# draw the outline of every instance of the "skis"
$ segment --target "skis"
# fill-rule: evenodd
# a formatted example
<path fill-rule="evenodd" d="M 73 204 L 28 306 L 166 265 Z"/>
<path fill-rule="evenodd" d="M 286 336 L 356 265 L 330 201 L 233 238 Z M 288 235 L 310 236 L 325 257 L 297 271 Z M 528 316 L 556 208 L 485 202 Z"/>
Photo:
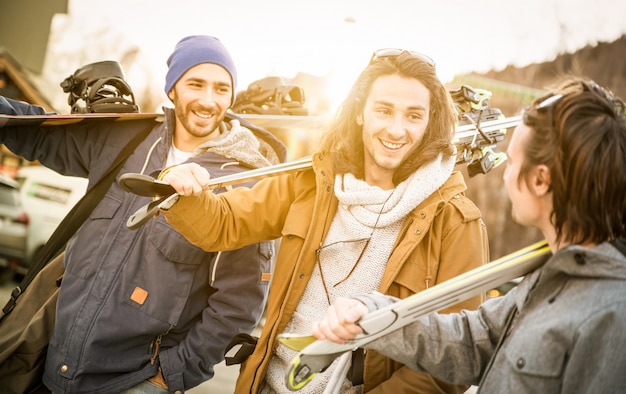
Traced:
<path fill-rule="evenodd" d="M 457 164 L 468 163 L 468 169 L 479 168 L 470 172 L 470 176 L 479 173 L 485 173 L 505 159 L 494 158 L 493 146 L 504 139 L 507 128 L 515 127 L 520 121 L 520 116 L 483 121 L 478 124 L 465 124 L 457 127 L 453 142 L 457 148 Z M 128 173 L 120 176 L 120 184 L 126 191 L 143 196 L 151 196 L 156 199 L 140 209 L 130 217 L 126 226 L 131 229 L 136 229 L 143 225 L 161 209 L 166 209 L 172 206 L 178 199 L 168 185 L 141 174 Z M 313 165 L 310 156 L 290 162 L 244 172 L 213 180 L 206 190 L 212 190 L 216 188 L 228 185 L 234 185 L 290 172 L 307 170 Z M 287 118 L 284 116 L 267 116 L 274 118 Z M 164 194 L 163 190 L 170 190 Z"/>
<path fill-rule="evenodd" d="M 391 332 L 406 326 L 421 316 L 448 307 L 493 288 L 518 277 L 523 276 L 541 266 L 551 256 L 550 249 L 545 241 L 541 241 L 475 269 L 381 309 L 366 315 L 359 323 L 365 333 L 343 344 L 339 344 L 326 340 L 316 340 L 311 336 L 293 336 L 289 334 L 278 335 L 279 341 L 292 349 L 300 351 L 298 355 L 293 359 L 289 370 L 285 377 L 286 386 L 293 391 L 300 390 L 308 384 L 318 372 L 322 372 L 337 358 L 345 352 L 349 352 Z"/>

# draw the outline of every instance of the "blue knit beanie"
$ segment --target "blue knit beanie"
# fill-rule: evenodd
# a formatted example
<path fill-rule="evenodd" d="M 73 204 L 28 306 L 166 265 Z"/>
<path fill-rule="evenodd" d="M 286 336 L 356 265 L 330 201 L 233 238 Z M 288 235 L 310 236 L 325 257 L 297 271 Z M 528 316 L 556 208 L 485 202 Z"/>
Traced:
<path fill-rule="evenodd" d="M 228 52 L 219 39 L 215 37 L 202 35 L 195 35 L 183 38 L 177 44 L 173 52 L 167 60 L 168 70 L 166 75 L 165 92 L 167 95 L 181 76 L 191 68 L 199 64 L 206 63 L 211 63 L 216 64 L 224 68 L 231 76 L 233 92 L 233 97 L 231 100 L 231 105 L 234 100 L 234 96 L 237 82 L 237 75 L 234 63 Z"/>

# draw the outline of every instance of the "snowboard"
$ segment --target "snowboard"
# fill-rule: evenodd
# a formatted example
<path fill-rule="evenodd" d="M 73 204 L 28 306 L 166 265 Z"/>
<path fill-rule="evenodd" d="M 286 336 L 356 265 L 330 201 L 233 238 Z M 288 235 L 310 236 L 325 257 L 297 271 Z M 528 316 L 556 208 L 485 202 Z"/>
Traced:
<path fill-rule="evenodd" d="M 0 129 L 4 127 L 19 126 L 55 126 L 72 124 L 89 121 L 98 122 L 108 122 L 127 121 L 151 119 L 160 119 L 165 115 L 158 113 L 87 113 L 85 114 L 62 114 L 40 115 L 10 115 L 0 114 Z"/>

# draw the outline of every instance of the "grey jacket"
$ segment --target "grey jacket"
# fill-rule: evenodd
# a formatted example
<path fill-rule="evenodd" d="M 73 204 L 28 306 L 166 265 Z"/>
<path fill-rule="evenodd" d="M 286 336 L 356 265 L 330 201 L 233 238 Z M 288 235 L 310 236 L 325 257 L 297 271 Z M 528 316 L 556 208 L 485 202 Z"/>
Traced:
<path fill-rule="evenodd" d="M 55 330 L 49 345 L 44 382 L 54 393 L 114 393 L 133 386 L 154 375 L 160 365 L 171 392 L 184 391 L 213 377 L 213 366 L 223 360 L 225 347 L 237 333 L 250 333 L 261 317 L 268 289 L 267 277 L 274 254 L 274 242 L 264 242 L 228 252 L 208 253 L 190 244 L 159 215 L 137 230 L 126 229 L 126 222 L 130 215 L 152 200 L 147 197 L 139 197 L 123 191 L 116 181 L 71 241 L 66 249 L 65 272 L 59 298 Z M 0 140 L 14 152 L 30 160 L 37 160 L 60 173 L 89 178 L 89 187 L 99 180 L 121 149 L 134 135 L 147 127 L 154 129 L 128 159 L 121 173 L 140 172 L 155 174 L 164 167 L 174 128 L 173 111 L 167 110 L 164 123 L 149 121 L 124 121 L 112 123 L 82 121 L 74 125 L 0 128 Z M 208 168 L 213 177 L 249 169 L 249 165 L 222 165 L 236 161 L 239 153 L 247 156 L 251 152 L 229 152 L 229 158 L 209 150 L 191 159 Z M 264 130 L 253 130 L 264 149 L 278 148 L 266 156 L 284 159 L 281 143 Z M 0 112 L 11 112 L 4 104 L 0 99 Z M 222 124 L 224 133 L 228 133 L 229 124 Z"/>
<path fill-rule="evenodd" d="M 477 310 L 448 315 L 431 314 L 404 328 L 371 343 L 368 347 L 385 354 L 417 370 L 424 371 L 454 383 L 479 384 L 481 393 L 626 393 L 626 257 L 608 242 L 591 249 L 574 245 L 560 250 L 542 267 L 526 277 L 518 286 L 504 296 L 488 300 Z M 382 306 L 395 300 L 379 295 L 368 295 L 369 301 L 365 304 Z"/>

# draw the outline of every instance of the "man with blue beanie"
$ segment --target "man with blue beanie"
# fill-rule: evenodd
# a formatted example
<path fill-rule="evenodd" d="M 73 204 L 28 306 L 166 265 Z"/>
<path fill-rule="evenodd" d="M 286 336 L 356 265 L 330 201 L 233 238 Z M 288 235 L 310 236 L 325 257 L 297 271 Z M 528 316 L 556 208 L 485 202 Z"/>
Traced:
<path fill-rule="evenodd" d="M 53 393 L 181 393 L 213 377 L 215 365 L 223 360 L 226 347 L 235 335 L 252 331 L 260 319 L 266 299 L 274 253 L 274 242 L 263 242 L 227 252 L 207 252 L 191 244 L 159 216 L 134 231 L 125 226 L 129 216 L 152 200 L 148 197 L 139 197 L 124 191 L 115 181 L 102 200 L 68 244 L 64 260 L 65 270 L 58 300 L 55 329 L 49 344 L 43 383 Z M 169 166 L 185 162 L 198 163 L 215 177 L 283 162 L 286 155 L 285 147 L 273 135 L 226 111 L 233 103 L 237 79 L 236 68 L 226 49 L 216 37 L 198 35 L 182 38 L 168 60 L 165 91 L 175 108 L 164 108 L 164 122 L 136 121 L 108 123 L 83 122 L 69 125 L 4 127 L 0 135 L 0 143 L 6 144 L 13 152 L 64 174 L 89 178 L 90 187 L 96 183 L 120 151 L 133 137 L 151 127 L 150 132 L 129 157 L 120 173 L 142 173 L 155 176 Z M 0 113 L 25 114 L 29 107 L 0 96 Z"/>

